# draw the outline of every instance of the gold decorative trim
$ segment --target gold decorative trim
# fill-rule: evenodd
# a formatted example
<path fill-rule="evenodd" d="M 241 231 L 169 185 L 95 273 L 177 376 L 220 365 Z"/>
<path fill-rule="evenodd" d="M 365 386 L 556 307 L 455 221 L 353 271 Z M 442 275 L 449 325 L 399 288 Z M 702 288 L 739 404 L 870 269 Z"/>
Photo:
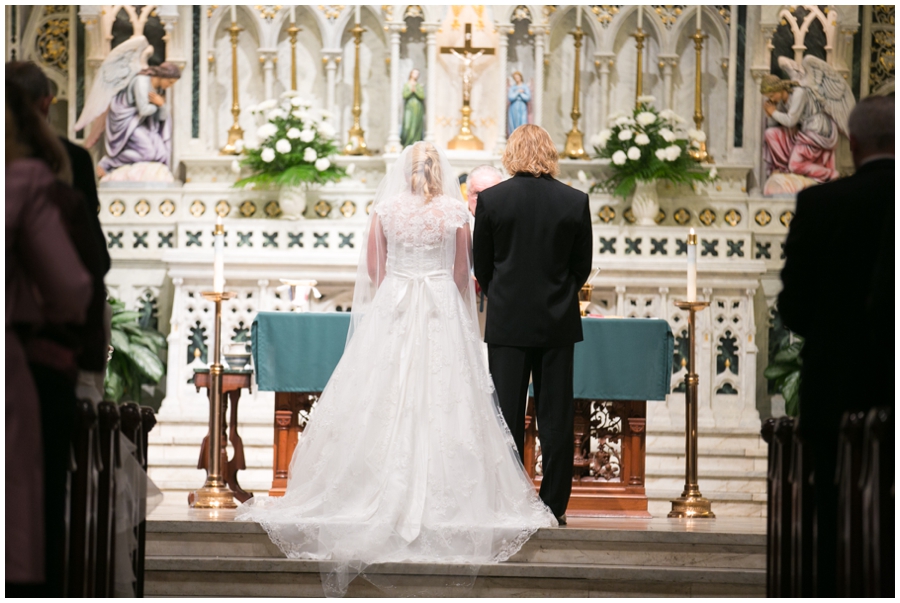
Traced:
<path fill-rule="evenodd" d="M 660 209 L 657 215 L 654 220 L 656 224 L 661 224 L 666 218 L 666 214 L 664 210 Z"/>
<path fill-rule="evenodd" d="M 740 223 L 742 219 L 742 214 L 735 209 L 730 209 L 724 216 L 724 221 L 732 227 L 736 227 Z"/>
<path fill-rule="evenodd" d="M 318 8 L 322 12 L 326 19 L 331 20 L 336 20 L 341 14 L 344 8 L 344 5 L 319 5 Z"/>
<path fill-rule="evenodd" d="M 357 208 L 356 204 L 352 200 L 347 200 L 343 202 L 340 208 L 340 212 L 345 218 L 349 218 L 356 214 Z"/>
<path fill-rule="evenodd" d="M 633 224 L 636 222 L 633 212 L 630 206 L 623 211 L 623 217 L 628 223 Z"/>
<path fill-rule="evenodd" d="M 366 206 L 366 213 L 368 216 L 371 212 L 374 202 L 375 201 L 369 201 Z"/>
<path fill-rule="evenodd" d="M 685 208 L 679 208 L 673 215 L 675 222 L 680 225 L 684 225 L 688 223 L 691 219 L 691 215 L 689 211 Z"/>
<path fill-rule="evenodd" d="M 780 217 L 780 221 L 785 227 L 789 227 L 791 221 L 794 215 L 792 211 L 788 210 L 783 212 Z"/>
<path fill-rule="evenodd" d="M 317 215 L 322 218 L 327 218 L 332 209 L 332 205 L 327 201 L 321 200 L 316 203 L 314 209 Z"/>
<path fill-rule="evenodd" d="M 135 206 L 135 212 L 139 217 L 143 217 L 149 214 L 151 207 L 149 202 L 145 199 L 140 199 Z"/>
<path fill-rule="evenodd" d="M 603 205 L 600 209 L 597 214 L 600 220 L 606 224 L 610 223 L 616 216 L 616 211 L 612 207 L 608 205 Z"/>
<path fill-rule="evenodd" d="M 698 216 L 699 221 L 706 226 L 709 226 L 716 222 L 717 215 L 711 208 L 706 208 L 702 210 Z"/>
<path fill-rule="evenodd" d="M 618 5 L 595 5 L 590 7 L 592 13 L 596 15 L 599 23 L 605 28 L 611 23 L 614 17 L 619 11 Z"/>
<path fill-rule="evenodd" d="M 271 21 L 281 9 L 283 7 L 280 5 L 254 5 L 254 8 L 258 11 L 260 15 L 264 20 Z"/>
<path fill-rule="evenodd" d="M 160 203 L 159 208 L 160 213 L 165 217 L 168 217 L 174 214 L 176 207 L 175 203 L 170 199 L 165 199 Z"/>
<path fill-rule="evenodd" d="M 755 220 L 757 224 L 764 227 L 770 223 L 772 219 L 771 213 L 764 209 L 762 209 L 757 212 L 755 216 Z"/>
<path fill-rule="evenodd" d="M 217 215 L 224 218 L 229 215 L 231 211 L 231 207 L 230 203 L 226 200 L 222 199 L 223 200 L 218 201 L 215 207 L 215 211 Z"/>
<path fill-rule="evenodd" d="M 282 210 L 278 201 L 274 200 L 267 203 L 264 209 L 267 216 L 271 218 L 276 218 L 283 214 Z"/>
<path fill-rule="evenodd" d="M 257 208 L 256 204 L 249 200 L 246 200 L 240 205 L 239 210 L 242 216 L 249 218 L 253 216 L 256 212 Z"/>
<path fill-rule="evenodd" d="M 123 215 L 125 211 L 126 207 L 123 201 L 119 199 L 116 199 L 110 203 L 109 207 L 109 211 L 111 215 L 115 217 L 119 217 Z"/>
<path fill-rule="evenodd" d="M 189 208 L 190 214 L 195 217 L 201 217 L 205 213 L 206 209 L 205 203 L 200 200 L 194 200 Z"/>

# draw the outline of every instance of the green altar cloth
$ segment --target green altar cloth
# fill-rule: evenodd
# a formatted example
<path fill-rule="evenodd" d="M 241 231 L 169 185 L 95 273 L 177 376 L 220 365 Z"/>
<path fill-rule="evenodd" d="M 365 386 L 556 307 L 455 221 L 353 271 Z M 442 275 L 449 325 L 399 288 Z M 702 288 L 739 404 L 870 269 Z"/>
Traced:
<path fill-rule="evenodd" d="M 605 319 L 585 318 L 583 322 L 585 340 L 575 346 L 574 369 L 574 394 L 576 398 L 604 400 L 664 400 L 669 391 L 672 371 L 674 338 L 666 321 L 651 319 Z M 252 326 L 252 352 L 259 390 L 283 392 L 318 392 L 324 389 L 343 352 L 350 319 L 349 313 L 311 313 L 259 312 Z"/>

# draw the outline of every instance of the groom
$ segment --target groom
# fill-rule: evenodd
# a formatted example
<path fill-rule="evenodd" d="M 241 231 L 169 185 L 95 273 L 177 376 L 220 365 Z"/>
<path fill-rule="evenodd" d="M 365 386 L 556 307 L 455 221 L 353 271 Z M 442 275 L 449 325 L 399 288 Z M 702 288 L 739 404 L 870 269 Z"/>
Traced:
<path fill-rule="evenodd" d="M 529 379 L 533 380 L 538 431 L 541 445 L 543 477 L 539 494 L 563 526 L 566 522 L 565 512 L 571 494 L 574 450 L 573 360 L 574 344 L 583 339 L 577 294 L 590 273 L 592 258 L 592 229 L 587 195 L 554 179 L 558 172 L 558 152 L 548 133 L 541 127 L 527 124 L 517 128 L 509 138 L 502 162 L 512 178 L 479 193 L 473 238 L 475 277 L 490 300 L 491 310 L 486 320 L 485 341 L 488 345 L 489 363 L 503 416 L 512 433 L 520 455 L 524 455 L 525 416 Z"/>

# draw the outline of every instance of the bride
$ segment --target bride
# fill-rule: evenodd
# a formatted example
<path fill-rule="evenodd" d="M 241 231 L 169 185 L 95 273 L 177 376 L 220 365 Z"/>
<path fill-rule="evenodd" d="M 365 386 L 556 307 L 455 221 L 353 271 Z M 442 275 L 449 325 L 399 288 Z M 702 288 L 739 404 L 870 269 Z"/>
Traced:
<path fill-rule="evenodd" d="M 446 157 L 428 142 L 420 142 L 406 148 L 379 186 L 363 240 L 368 242 L 361 254 L 346 348 L 310 419 L 292 458 L 286 494 L 281 498 L 252 498 L 239 509 L 238 518 L 257 521 L 288 558 L 321 560 L 323 586 L 327 595 L 344 595 L 350 582 L 374 562 L 463 563 L 474 574 L 480 564 L 504 561 L 517 552 L 535 531 L 558 523 L 539 497 L 525 472 L 508 429 L 498 408 L 479 335 L 471 269 L 471 243 L 468 211 Z M 369 574 L 365 577 L 377 585 L 380 577 Z"/>

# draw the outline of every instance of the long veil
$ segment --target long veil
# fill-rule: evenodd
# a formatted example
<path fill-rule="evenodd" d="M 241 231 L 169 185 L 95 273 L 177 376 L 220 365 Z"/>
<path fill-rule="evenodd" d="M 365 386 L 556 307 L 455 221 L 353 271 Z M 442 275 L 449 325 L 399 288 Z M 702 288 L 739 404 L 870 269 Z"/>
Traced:
<path fill-rule="evenodd" d="M 386 240 L 378 234 L 378 208 L 388 201 L 397 199 L 404 195 L 416 195 L 419 191 L 414 190 L 413 157 L 426 148 L 433 149 L 439 158 L 438 170 L 441 175 L 441 189 L 439 194 L 458 201 L 465 208 L 465 202 L 456 176 L 445 153 L 437 147 L 425 142 L 418 142 L 405 148 L 387 172 L 377 189 L 374 200 L 368 211 L 367 223 L 361 241 L 361 249 L 351 309 L 351 322 L 347 338 L 348 345 L 363 318 L 367 315 L 379 284 L 384 278 L 386 265 L 378 259 L 387 256 Z M 477 322 L 475 306 L 474 279 L 463 293 L 466 308 Z M 472 254 L 467 253 L 468 274 L 472 274 Z M 471 247 L 471 232 L 467 230 L 469 238 L 466 244 Z"/>

